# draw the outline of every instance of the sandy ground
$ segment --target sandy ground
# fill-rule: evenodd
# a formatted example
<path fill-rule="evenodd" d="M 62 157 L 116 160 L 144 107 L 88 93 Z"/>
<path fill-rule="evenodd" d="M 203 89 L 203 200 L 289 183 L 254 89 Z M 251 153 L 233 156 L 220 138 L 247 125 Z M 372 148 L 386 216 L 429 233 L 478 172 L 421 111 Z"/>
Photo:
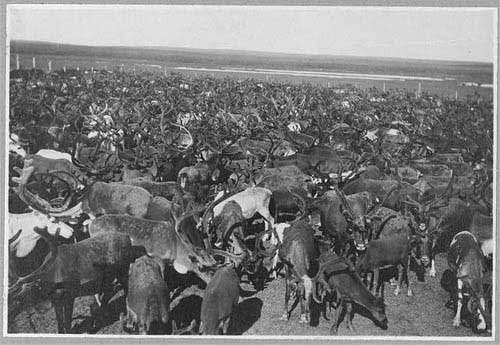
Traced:
<path fill-rule="evenodd" d="M 451 336 L 466 337 L 477 336 L 470 329 L 463 326 L 455 329 L 452 325 L 453 312 L 443 306 L 449 297 L 439 284 L 442 271 L 447 267 L 444 257 L 440 256 L 437 261 L 438 273 L 436 278 L 426 276 L 426 282 L 418 282 L 412 273 L 410 275 L 414 294 L 411 298 L 406 295 L 406 287 L 403 288 L 403 293 L 397 296 L 393 295 L 393 286 L 386 285 L 385 301 L 387 306 L 386 310 L 389 326 L 387 330 L 380 329 L 370 320 L 356 313 L 353 320 L 354 333 L 347 329 L 345 321 L 339 326 L 338 335 L 347 336 L 356 335 L 395 336 Z M 251 285 L 243 283 L 237 314 L 232 329 L 232 334 L 256 335 L 328 335 L 332 322 L 320 317 L 315 326 L 299 323 L 299 306 L 294 310 L 289 321 L 279 321 L 283 309 L 284 297 L 284 278 L 279 278 L 268 283 L 263 291 L 256 292 Z M 19 314 L 12 325 L 13 331 L 23 333 L 57 333 L 54 311 L 47 302 L 44 310 L 32 311 L 31 320 L 27 312 Z M 86 332 L 89 328 L 91 296 L 77 299 L 73 316 L 73 332 L 78 333 Z M 174 311 L 175 318 L 179 321 L 182 317 L 186 321 L 190 320 L 198 314 L 201 307 L 201 297 L 194 295 L 183 299 Z M 122 328 L 117 315 L 108 325 L 98 330 L 97 334 L 127 334 Z M 489 336 L 490 334 L 478 335 Z"/>

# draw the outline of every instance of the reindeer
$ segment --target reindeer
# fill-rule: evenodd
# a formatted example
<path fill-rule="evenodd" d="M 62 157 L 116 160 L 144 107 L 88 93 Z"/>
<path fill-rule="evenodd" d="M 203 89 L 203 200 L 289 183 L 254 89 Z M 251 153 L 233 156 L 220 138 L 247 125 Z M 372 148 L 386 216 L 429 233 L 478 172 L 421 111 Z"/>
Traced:
<path fill-rule="evenodd" d="M 115 232 L 109 232 L 72 244 L 63 244 L 58 246 L 47 232 L 47 228 L 42 229 L 35 227 L 34 231 L 49 242 L 50 252 L 44 260 L 41 266 L 27 276 L 19 277 L 13 285 L 9 286 L 9 303 L 21 302 L 28 303 L 40 300 L 50 299 L 55 309 L 59 333 L 69 333 L 71 329 L 73 306 L 76 297 L 85 296 L 95 294 L 99 296 L 98 303 L 100 307 L 104 308 L 115 293 L 113 280 L 117 279 L 118 283 L 126 290 L 128 267 L 133 260 L 133 252 L 129 236 Z M 94 315 L 94 326 L 97 321 Z"/>
<path fill-rule="evenodd" d="M 347 323 L 350 330 L 353 331 L 352 321 L 353 315 L 353 304 L 359 306 L 368 311 L 370 317 L 376 325 L 386 331 L 388 322 L 385 312 L 385 305 L 382 298 L 375 297 L 363 283 L 359 275 L 349 260 L 330 251 L 322 254 L 319 258 L 319 269 L 317 274 L 312 280 L 313 284 L 312 295 L 314 301 L 321 305 L 324 303 L 324 296 L 328 294 L 336 299 L 336 312 L 333 324 L 330 330 L 330 334 L 336 334 L 341 321 L 341 316 L 347 309 Z M 318 286 L 322 288 L 321 299 L 318 298 L 317 290 Z"/>
<path fill-rule="evenodd" d="M 215 259 L 211 256 L 202 248 L 196 248 L 179 230 L 183 222 L 197 212 L 195 211 L 182 215 L 175 223 L 166 221 L 153 221 L 125 215 L 105 215 L 95 219 L 90 225 L 89 232 L 91 237 L 103 232 L 115 231 L 129 235 L 134 246 L 143 246 L 149 255 L 155 257 L 162 267 L 164 267 L 164 260 L 173 265 L 177 272 L 183 274 L 191 270 L 207 283 L 211 277 L 206 271 L 214 267 L 216 263 Z"/>
<path fill-rule="evenodd" d="M 129 330 L 138 329 L 139 333 L 144 335 L 152 331 L 153 322 L 158 322 L 164 325 L 168 323 L 169 315 L 170 296 L 168 288 L 163 277 L 163 273 L 159 264 L 153 259 L 145 255 L 136 260 L 131 266 L 129 275 L 128 286 L 128 291 L 126 299 L 127 309 L 127 316 L 121 315 L 121 319 L 124 327 Z"/>
<path fill-rule="evenodd" d="M 231 201 L 235 201 L 241 208 L 244 219 L 250 219 L 258 212 L 267 222 L 271 229 L 273 228 L 274 222 L 269 209 L 272 193 L 270 190 L 259 187 L 251 187 L 241 191 L 237 191 L 213 202 L 205 211 L 202 219 L 202 223 L 205 234 L 208 234 L 208 227 L 209 215 L 213 213 L 213 219 L 221 215 L 225 205 Z"/>
<path fill-rule="evenodd" d="M 456 298 L 456 314 L 453 320 L 453 327 L 460 327 L 462 305 L 464 302 L 464 293 L 468 291 L 469 299 L 467 306 L 472 315 L 478 322 L 474 324 L 474 328 L 480 332 L 485 331 L 487 327 L 486 320 L 487 314 L 483 288 L 485 267 L 484 264 L 484 258 L 478 242 L 475 236 L 467 231 L 463 231 L 456 234 L 452 240 L 447 255 L 449 267 L 456 277 L 457 289 L 457 295 L 453 297 Z"/>
<path fill-rule="evenodd" d="M 228 334 L 228 331 L 232 318 L 234 318 L 238 303 L 240 286 L 239 285 L 240 279 L 235 269 L 231 266 L 226 266 L 218 269 L 213 276 L 205 289 L 201 308 L 200 321 L 200 328 L 199 333 L 203 335 L 218 335 L 221 327 L 224 335 Z"/>
<path fill-rule="evenodd" d="M 309 307 L 312 290 L 312 282 L 309 274 L 314 258 L 315 251 L 314 240 L 314 232 L 311 226 L 305 221 L 299 221 L 294 223 L 284 232 L 282 245 L 279 250 L 279 256 L 281 261 L 285 263 L 286 273 L 285 284 L 285 301 L 283 314 L 281 320 L 288 320 L 294 307 L 300 302 L 301 310 L 299 323 L 309 323 Z M 288 305 L 292 290 L 297 298 L 290 311 Z"/>

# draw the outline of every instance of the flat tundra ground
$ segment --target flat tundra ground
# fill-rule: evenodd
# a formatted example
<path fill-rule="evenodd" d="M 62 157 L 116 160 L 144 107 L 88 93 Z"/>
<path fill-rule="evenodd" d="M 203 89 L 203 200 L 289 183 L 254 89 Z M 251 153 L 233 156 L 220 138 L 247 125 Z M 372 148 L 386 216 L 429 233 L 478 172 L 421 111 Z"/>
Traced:
<path fill-rule="evenodd" d="M 437 277 L 426 276 L 426 282 L 418 282 L 412 271 L 410 275 L 414 296 L 410 297 L 406 295 L 406 284 L 398 297 L 393 295 L 394 286 L 386 285 L 385 299 L 387 307 L 386 312 L 389 323 L 387 330 L 382 330 L 370 320 L 358 314 L 353 319 L 354 332 L 349 331 L 344 321 L 339 328 L 337 336 L 420 336 L 479 337 L 491 336 L 491 334 L 476 335 L 468 328 L 462 325 L 458 328 L 452 327 L 453 311 L 444 307 L 449 294 L 440 287 L 441 274 L 447 267 L 445 256 L 441 255 L 437 257 Z M 329 336 L 332 322 L 325 320 L 323 316 L 312 318 L 314 326 L 299 323 L 300 305 L 293 311 L 289 321 L 279 320 L 283 310 L 285 282 L 283 276 L 276 280 L 270 281 L 262 291 L 256 292 L 250 284 L 241 283 L 241 295 L 236 318 L 232 327 L 231 334 L 247 336 L 280 336 Z M 40 310 L 31 312 L 31 321 L 28 313 L 24 312 L 17 316 L 13 326 L 13 331 L 21 333 L 57 333 L 57 325 L 53 308 L 48 303 Z M 84 332 L 88 326 L 90 314 L 90 307 L 93 297 L 77 298 L 73 315 L 73 328 L 76 333 Z M 185 297 L 186 303 L 178 306 L 186 313 L 197 314 L 201 307 L 201 298 L 197 296 Z M 121 322 L 117 320 L 99 330 L 97 334 L 129 334 L 122 329 Z"/>

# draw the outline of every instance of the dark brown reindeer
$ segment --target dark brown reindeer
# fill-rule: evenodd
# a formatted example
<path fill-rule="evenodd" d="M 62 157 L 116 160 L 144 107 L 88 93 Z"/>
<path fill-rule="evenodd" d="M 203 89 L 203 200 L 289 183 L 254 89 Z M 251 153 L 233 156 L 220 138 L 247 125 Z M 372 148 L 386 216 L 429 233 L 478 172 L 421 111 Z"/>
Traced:
<path fill-rule="evenodd" d="M 82 296 L 97 295 L 97 301 L 102 313 L 106 309 L 108 302 L 115 293 L 116 282 L 126 290 L 127 283 L 128 267 L 134 258 L 130 238 L 126 235 L 114 232 L 103 233 L 97 236 L 72 244 L 57 245 L 45 229 L 35 228 L 35 231 L 49 243 L 51 250 L 40 267 L 33 272 L 26 276 L 20 277 L 9 287 L 9 303 L 21 302 L 27 303 L 50 299 L 55 309 L 59 333 L 71 333 L 72 315 L 75 298 Z M 102 315 L 94 315 L 94 326 L 97 322 L 97 318 Z"/>
<path fill-rule="evenodd" d="M 201 308 L 200 323 L 200 328 L 199 333 L 203 335 L 218 335 L 222 327 L 222 334 L 227 334 L 232 320 L 236 313 L 239 298 L 240 280 L 235 268 L 231 266 L 226 266 L 218 269 L 213 276 L 205 289 Z"/>

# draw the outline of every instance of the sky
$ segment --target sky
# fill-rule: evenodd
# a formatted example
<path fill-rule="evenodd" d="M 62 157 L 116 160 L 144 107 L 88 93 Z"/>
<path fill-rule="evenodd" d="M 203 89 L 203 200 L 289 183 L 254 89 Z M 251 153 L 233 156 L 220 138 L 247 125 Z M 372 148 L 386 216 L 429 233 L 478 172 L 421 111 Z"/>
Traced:
<path fill-rule="evenodd" d="M 341 55 L 493 62 L 496 51 L 496 9 L 383 8 L 347 7 L 215 6 L 182 6 L 50 5 L 8 5 L 8 38 L 13 39 L 44 41 L 74 44 L 106 46 L 157 46 L 211 49 L 229 49 L 288 53 Z"/>

